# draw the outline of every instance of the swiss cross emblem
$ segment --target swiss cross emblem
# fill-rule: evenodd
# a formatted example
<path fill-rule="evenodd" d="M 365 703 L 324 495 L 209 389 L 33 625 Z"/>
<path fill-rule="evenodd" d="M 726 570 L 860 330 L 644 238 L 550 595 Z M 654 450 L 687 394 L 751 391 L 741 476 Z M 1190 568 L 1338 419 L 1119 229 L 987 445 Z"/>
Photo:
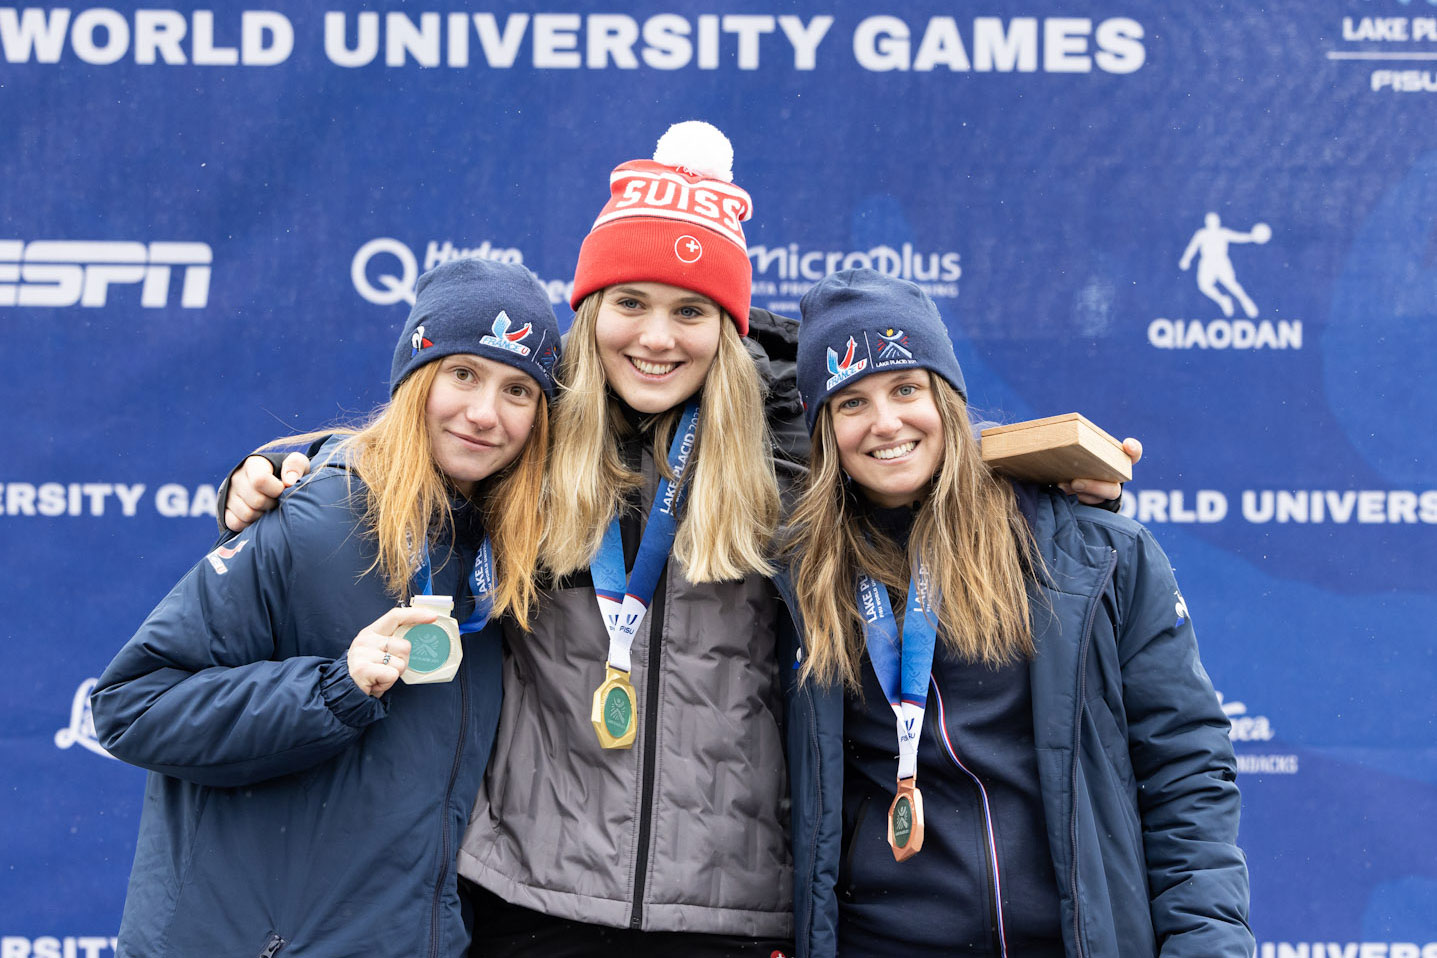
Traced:
<path fill-rule="evenodd" d="M 695 237 L 685 234 L 675 241 L 674 251 L 678 259 L 687 264 L 695 263 L 703 256 L 703 248 L 701 244 Z"/>

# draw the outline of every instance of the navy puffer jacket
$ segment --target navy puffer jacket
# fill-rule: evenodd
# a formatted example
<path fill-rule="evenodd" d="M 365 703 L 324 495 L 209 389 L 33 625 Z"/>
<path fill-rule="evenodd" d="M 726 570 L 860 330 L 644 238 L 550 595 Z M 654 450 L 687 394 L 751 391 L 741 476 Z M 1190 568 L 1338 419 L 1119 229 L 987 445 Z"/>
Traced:
<path fill-rule="evenodd" d="M 1069 958 L 1250 958 L 1255 944 L 1247 924 L 1248 880 L 1245 858 L 1236 844 L 1240 803 L 1228 723 L 1199 659 L 1195 636 L 1167 557 L 1141 524 L 1046 490 L 1017 486 L 1018 498 L 1046 565 L 1046 581 L 1033 589 L 1036 656 L 1030 667 L 1036 752 L 1047 838 L 1058 882 L 1064 948 Z M 795 682 L 802 648 L 788 649 L 788 727 L 798 955 L 833 956 L 837 947 L 838 902 L 835 892 L 842 848 L 844 691 Z M 780 587 L 796 613 L 790 583 L 781 576 Z M 922 868 L 922 853 L 904 865 Z M 901 916 L 895 914 L 895 932 L 901 936 Z"/>
<path fill-rule="evenodd" d="M 454 871 L 458 844 L 491 749 L 500 703 L 500 632 L 492 625 L 464 639 L 464 660 L 453 682 L 429 685 L 397 684 L 380 699 L 365 695 L 347 674 L 346 652 L 355 634 L 396 604 L 373 571 L 373 540 L 363 534 L 346 470 L 328 465 L 285 495 L 279 507 L 195 566 L 150 615 L 105 671 L 91 699 L 100 742 L 116 757 L 151 770 L 118 947 L 120 956 L 275 956 L 282 958 L 462 956 L 469 944 Z M 474 604 L 463 584 L 481 534 L 471 507 L 457 513 L 455 553 L 440 545 L 434 552 L 434 593 L 456 595 L 456 618 L 462 621 Z M 356 477 L 352 486 L 362 508 L 362 485 Z"/>

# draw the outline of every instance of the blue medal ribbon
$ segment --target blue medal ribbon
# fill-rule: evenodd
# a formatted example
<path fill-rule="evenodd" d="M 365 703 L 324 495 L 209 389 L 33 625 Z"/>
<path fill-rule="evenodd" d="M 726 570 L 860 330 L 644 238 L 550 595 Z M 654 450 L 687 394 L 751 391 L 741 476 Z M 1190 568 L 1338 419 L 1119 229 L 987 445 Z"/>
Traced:
<path fill-rule="evenodd" d="M 468 576 L 469 587 L 474 600 L 474 610 L 458 627 L 461 635 L 481 631 L 487 623 L 492 609 L 496 577 L 493 560 L 492 546 L 489 538 L 486 534 L 476 555 L 475 562 Z M 433 595 L 431 562 L 426 549 L 415 576 L 415 582 L 423 582 L 418 594 Z"/>
<path fill-rule="evenodd" d="M 874 671 L 896 718 L 899 747 L 899 780 L 916 776 L 917 747 L 921 733 L 936 642 L 937 598 L 931 595 L 927 573 L 920 563 L 911 577 L 901 641 L 886 589 L 868 576 L 859 576 L 857 600 L 864 623 L 865 642 Z"/>
<path fill-rule="evenodd" d="M 668 463 L 674 479 L 664 478 L 657 488 L 632 572 L 626 573 L 619 514 L 612 519 L 590 568 L 598 604 L 609 638 L 608 665 L 626 673 L 631 670 L 630 650 L 637 631 L 644 619 L 675 537 L 682 498 L 680 484 L 695 441 L 698 423 L 698 403 L 692 398 L 686 405 L 668 452 Z"/>

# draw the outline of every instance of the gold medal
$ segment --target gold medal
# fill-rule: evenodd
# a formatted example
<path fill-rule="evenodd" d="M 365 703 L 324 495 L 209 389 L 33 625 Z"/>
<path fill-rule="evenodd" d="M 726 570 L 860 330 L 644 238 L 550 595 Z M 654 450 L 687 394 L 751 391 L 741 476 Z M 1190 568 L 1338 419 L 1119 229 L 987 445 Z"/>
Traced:
<path fill-rule="evenodd" d="M 888 840 L 897 861 L 901 862 L 918 853 L 922 848 L 924 833 L 924 818 L 921 792 L 917 789 L 915 776 L 897 781 L 897 793 L 888 811 Z"/>
<path fill-rule="evenodd" d="M 636 734 L 636 694 L 629 680 L 629 673 L 607 665 L 605 681 L 595 690 L 592 703 L 591 720 L 602 747 L 608 749 L 628 749 L 632 747 Z"/>

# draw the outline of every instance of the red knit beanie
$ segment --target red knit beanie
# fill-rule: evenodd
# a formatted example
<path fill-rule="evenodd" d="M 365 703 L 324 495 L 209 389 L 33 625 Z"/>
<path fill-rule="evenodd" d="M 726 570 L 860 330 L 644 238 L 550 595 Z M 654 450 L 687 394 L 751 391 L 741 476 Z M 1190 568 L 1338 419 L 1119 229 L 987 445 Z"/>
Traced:
<path fill-rule="evenodd" d="M 722 132 L 706 122 L 689 121 L 673 125 L 659 141 L 652 160 L 636 160 L 619 165 L 610 176 L 611 196 L 581 246 L 570 305 L 576 309 L 588 294 L 622 282 L 658 282 L 696 292 L 713 300 L 733 318 L 741 335 L 747 333 L 752 271 L 741 223 L 751 216 L 752 201 L 746 192 L 732 183 L 732 147 Z"/>

